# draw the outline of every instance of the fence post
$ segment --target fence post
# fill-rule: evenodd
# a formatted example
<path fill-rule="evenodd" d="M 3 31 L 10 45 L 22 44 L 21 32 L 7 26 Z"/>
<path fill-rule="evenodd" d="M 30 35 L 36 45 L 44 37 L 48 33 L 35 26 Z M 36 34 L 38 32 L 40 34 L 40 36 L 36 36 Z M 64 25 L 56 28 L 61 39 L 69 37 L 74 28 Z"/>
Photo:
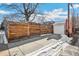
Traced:
<path fill-rule="evenodd" d="M 39 31 L 40 31 L 39 35 L 41 35 L 41 28 L 39 23 Z"/>
<path fill-rule="evenodd" d="M 28 38 L 30 35 L 29 24 L 28 22 L 28 29 L 27 27 L 28 31 Z"/>
<path fill-rule="evenodd" d="M 54 33 L 54 29 L 53 25 L 51 25 L 52 27 L 52 35 Z"/>
<path fill-rule="evenodd" d="M 40 36 L 42 34 L 41 27 L 42 29 L 41 25 L 41 23 L 39 27 L 40 27 Z"/>

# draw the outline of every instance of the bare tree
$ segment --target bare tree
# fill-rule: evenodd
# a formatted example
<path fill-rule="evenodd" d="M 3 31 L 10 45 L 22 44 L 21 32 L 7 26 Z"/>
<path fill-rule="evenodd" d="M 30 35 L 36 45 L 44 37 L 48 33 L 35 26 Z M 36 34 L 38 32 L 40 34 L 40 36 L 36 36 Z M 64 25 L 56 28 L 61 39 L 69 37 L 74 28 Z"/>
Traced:
<path fill-rule="evenodd" d="M 28 20 L 29 22 L 29 18 L 31 17 L 31 15 L 35 13 L 37 8 L 39 4 L 37 3 L 21 3 L 15 4 L 17 3 L 13 4 L 15 3 L 8 5 L 7 4 L 7 8 L 10 10 L 14 10 L 18 16 L 23 16 L 27 22 Z M 33 19 L 32 20 L 35 18 L 36 14 L 35 14 Z"/>

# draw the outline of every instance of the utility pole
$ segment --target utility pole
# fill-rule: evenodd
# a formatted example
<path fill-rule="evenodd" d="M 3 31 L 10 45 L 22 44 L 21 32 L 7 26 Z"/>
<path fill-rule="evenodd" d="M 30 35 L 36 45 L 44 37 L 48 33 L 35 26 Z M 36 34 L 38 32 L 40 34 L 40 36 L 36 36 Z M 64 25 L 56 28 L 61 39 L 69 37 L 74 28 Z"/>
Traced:
<path fill-rule="evenodd" d="M 72 13 L 72 25 L 73 35 L 75 32 L 75 27 L 74 29 L 76 22 L 75 24 L 76 20 L 75 15 L 74 17 L 75 11 L 73 5 L 71 3 L 72 10 L 73 8 Z"/>
<path fill-rule="evenodd" d="M 74 28 L 74 9 L 72 4 L 70 3 L 68 3 L 68 35 L 69 37 L 72 36 L 74 31 L 75 31 Z M 72 8 L 72 14 L 71 16 L 70 5 Z M 72 22 L 72 24 L 69 23 Z M 69 30 L 72 29 L 72 31 Z M 71 17 L 72 15 L 72 19 Z M 72 26 L 72 27 L 71 28 L 71 26 Z"/>
<path fill-rule="evenodd" d="M 77 23 L 76 27 L 77 25 L 79 27 L 78 25 L 79 21 L 78 17 L 79 19 L 78 14 L 77 12 L 77 19 L 76 19 L 78 23 Z"/>
<path fill-rule="evenodd" d="M 77 21 L 78 19 L 78 12 L 77 14 Z"/>
<path fill-rule="evenodd" d="M 69 33 L 70 35 L 69 30 L 69 25 L 70 13 L 70 3 L 68 3 L 68 36 L 70 36 Z"/>

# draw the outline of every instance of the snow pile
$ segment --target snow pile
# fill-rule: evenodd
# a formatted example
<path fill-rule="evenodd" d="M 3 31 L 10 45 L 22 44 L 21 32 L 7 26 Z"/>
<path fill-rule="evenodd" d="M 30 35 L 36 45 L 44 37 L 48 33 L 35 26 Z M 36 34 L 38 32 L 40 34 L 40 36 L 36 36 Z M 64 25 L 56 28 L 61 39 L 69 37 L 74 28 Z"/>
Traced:
<path fill-rule="evenodd" d="M 63 50 L 60 54 L 60 56 L 79 56 L 79 47 L 74 46 L 70 45 L 67 45 L 67 46 L 63 48 Z"/>
<path fill-rule="evenodd" d="M 4 31 L 0 31 L 0 44 L 7 44 L 8 42 Z"/>
<path fill-rule="evenodd" d="M 63 51 L 63 47 L 64 49 L 67 45 L 68 46 L 67 40 L 69 43 L 68 39 L 69 40 L 65 35 L 62 35 L 62 38 L 58 40 L 54 39 L 51 39 L 52 42 L 49 44 L 43 47 L 42 48 L 31 53 L 26 55 L 27 56 L 54 56 L 61 55 L 59 54 Z M 65 39 L 66 39 L 66 40 L 65 41 Z"/>

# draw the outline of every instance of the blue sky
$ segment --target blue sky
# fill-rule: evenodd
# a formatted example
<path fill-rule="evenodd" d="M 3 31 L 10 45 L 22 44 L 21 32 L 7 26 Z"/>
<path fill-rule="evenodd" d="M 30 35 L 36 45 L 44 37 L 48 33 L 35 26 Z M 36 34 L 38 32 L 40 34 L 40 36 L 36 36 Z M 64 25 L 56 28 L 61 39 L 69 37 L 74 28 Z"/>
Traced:
<path fill-rule="evenodd" d="M 63 13 L 65 10 L 66 12 L 68 8 L 67 7 L 67 3 L 46 3 L 42 4 L 37 8 L 41 11 L 39 12 L 53 12 L 56 8 L 58 10 L 59 9 L 63 9 Z M 51 20 L 53 20 L 57 22 L 63 22 L 64 20 L 65 19 L 61 19 L 55 18 L 56 19 L 51 18 Z M 64 15 L 62 16 L 67 16 L 67 14 L 60 14 L 61 16 Z M 52 14 L 53 14 L 54 13 L 52 13 Z"/>
<path fill-rule="evenodd" d="M 38 8 L 38 9 L 40 13 L 44 13 L 46 17 L 47 20 L 51 20 L 52 22 L 52 20 L 58 22 L 63 22 L 67 17 L 67 3 L 43 3 L 39 5 Z M 13 10 L 11 11 L 12 10 L 8 11 L 10 10 L 4 8 L 4 6 L 0 4 L 0 23 L 2 21 L 2 17 L 5 15 L 10 14 L 14 12 Z M 78 3 L 77 5 L 74 6 L 76 6 L 75 8 L 76 10 L 79 6 Z"/>
<path fill-rule="evenodd" d="M 67 10 L 67 3 L 43 3 L 45 4 L 41 4 L 39 7 L 40 10 L 43 11 L 51 11 L 55 9 L 62 8 L 65 10 Z"/>

